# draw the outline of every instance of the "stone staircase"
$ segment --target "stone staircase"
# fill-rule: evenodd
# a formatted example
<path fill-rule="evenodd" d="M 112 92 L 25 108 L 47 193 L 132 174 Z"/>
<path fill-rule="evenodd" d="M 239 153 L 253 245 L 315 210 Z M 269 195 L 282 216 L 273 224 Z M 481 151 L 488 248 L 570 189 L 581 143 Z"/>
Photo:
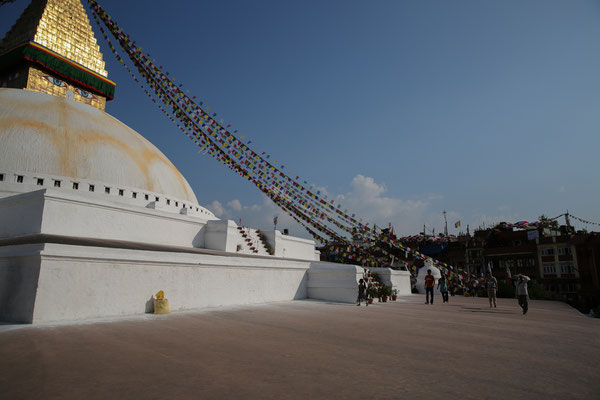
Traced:
<path fill-rule="evenodd" d="M 268 254 L 273 255 L 275 254 L 273 249 L 271 247 L 263 233 L 258 229 L 257 228 L 256 232 L 264 249 L 266 250 Z"/>
<path fill-rule="evenodd" d="M 237 228 L 243 242 L 242 248 L 238 249 L 238 253 L 249 254 L 268 255 L 272 255 L 273 252 L 269 245 L 264 236 L 260 230 L 255 230 L 247 227 L 239 226 Z"/>

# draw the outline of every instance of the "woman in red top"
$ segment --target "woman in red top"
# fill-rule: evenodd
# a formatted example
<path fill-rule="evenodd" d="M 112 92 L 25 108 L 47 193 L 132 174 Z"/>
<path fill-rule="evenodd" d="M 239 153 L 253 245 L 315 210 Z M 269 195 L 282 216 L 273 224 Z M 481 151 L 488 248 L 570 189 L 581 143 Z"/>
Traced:
<path fill-rule="evenodd" d="M 428 269 L 427 274 L 424 279 L 425 282 L 424 287 L 425 285 L 426 297 L 426 303 L 424 304 L 433 304 L 433 297 L 435 282 L 435 278 L 431 273 L 431 269 Z M 431 300 L 429 300 L 429 297 L 431 297 Z"/>

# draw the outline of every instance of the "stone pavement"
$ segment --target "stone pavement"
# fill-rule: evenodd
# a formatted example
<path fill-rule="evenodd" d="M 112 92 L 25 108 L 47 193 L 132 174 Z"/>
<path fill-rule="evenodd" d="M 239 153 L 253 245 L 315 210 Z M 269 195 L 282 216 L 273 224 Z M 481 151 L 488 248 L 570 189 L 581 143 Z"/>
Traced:
<path fill-rule="evenodd" d="M 587 318 L 565 304 L 555 302 L 531 301 L 528 315 L 522 315 L 515 299 L 499 299 L 499 308 L 490 310 L 485 298 L 450 297 L 450 304 L 442 304 L 438 295 L 435 305 L 424 305 L 424 296 L 412 295 L 395 302 L 375 304 L 365 307 L 308 300 L 176 313 L 164 316 L 147 315 L 125 318 L 97 320 L 83 323 L 30 326 L 0 325 L 0 399 L 417 399 L 599 399 L 600 389 L 600 319 Z"/>

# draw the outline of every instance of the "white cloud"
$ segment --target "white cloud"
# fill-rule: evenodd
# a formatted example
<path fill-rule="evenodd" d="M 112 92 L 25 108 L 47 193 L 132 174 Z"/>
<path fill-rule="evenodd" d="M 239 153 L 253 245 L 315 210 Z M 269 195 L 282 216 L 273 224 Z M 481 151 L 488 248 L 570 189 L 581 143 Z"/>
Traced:
<path fill-rule="evenodd" d="M 240 211 L 242 210 L 242 206 L 240 201 L 236 199 L 233 200 L 227 203 L 227 206 L 234 210 L 235 211 Z"/>
<path fill-rule="evenodd" d="M 335 201 L 336 207 L 339 203 L 350 215 L 355 214 L 355 219 L 362 219 L 362 223 L 386 227 L 391 222 L 397 234 L 401 236 L 416 234 L 423 230 L 423 225 L 426 225 L 428 234 L 434 229 L 436 234 L 444 232 L 443 200 L 445 196 L 435 193 L 425 193 L 421 195 L 412 195 L 405 198 L 395 197 L 389 194 L 387 185 L 367 176 L 359 174 L 352 179 L 347 192 L 337 195 L 329 193 L 326 187 L 313 188 L 313 193 L 320 192 L 320 197 Z M 265 196 L 262 201 L 256 204 L 244 204 L 241 200 L 236 199 L 222 203 L 216 199 L 209 207 L 218 218 L 234 220 L 238 225 L 240 217 L 244 226 L 266 230 L 273 230 L 273 217 L 278 216 L 277 230 L 289 229 L 291 235 L 310 238 L 305 229 Z M 459 210 L 447 209 L 448 233 L 453 234 L 465 232 L 468 224 L 471 232 L 484 225 L 489 227 L 503 221 L 514 223 L 527 218 L 505 204 L 489 208 L 491 209 Z M 462 225 L 455 229 L 454 224 L 460 220 Z"/>
<path fill-rule="evenodd" d="M 355 176 L 351 184 L 354 194 L 358 195 L 362 197 L 377 197 L 386 191 L 385 185 L 379 185 L 375 182 L 373 178 L 364 176 L 360 174 Z"/>
<path fill-rule="evenodd" d="M 388 188 L 383 184 L 378 183 L 372 178 L 358 174 L 351 182 L 351 192 L 335 197 L 343 206 L 348 208 L 349 212 L 354 213 L 362 218 L 364 223 L 368 222 L 377 224 L 379 226 L 386 226 L 391 222 L 398 234 L 411 234 L 422 230 L 422 224 L 426 222 L 424 217 L 431 201 L 441 197 L 437 195 L 427 195 L 420 199 L 402 199 L 385 195 Z"/>
<path fill-rule="evenodd" d="M 326 187 L 313 188 L 314 193 L 320 190 L 320 196 L 329 200 L 334 199 L 336 207 L 340 203 L 343 209 L 347 209 L 349 214 L 355 214 L 357 219 L 361 218 L 363 223 L 376 224 L 380 226 L 386 226 L 391 222 L 397 234 L 404 235 L 414 234 L 421 231 L 425 223 L 429 229 L 436 226 L 436 233 L 443 231 L 443 219 L 442 210 L 432 210 L 432 203 L 441 200 L 443 196 L 433 193 L 425 194 L 419 197 L 404 199 L 386 195 L 388 190 L 385 184 L 376 182 L 373 178 L 359 174 L 354 177 L 350 184 L 349 192 L 338 195 L 330 195 Z M 211 210 L 219 217 L 225 219 L 231 219 L 239 223 L 238 217 L 242 218 L 242 225 L 268 230 L 273 229 L 273 216 L 278 215 L 278 230 L 290 229 L 290 235 L 305 237 L 309 237 L 304 228 L 299 225 L 289 216 L 269 199 L 265 197 L 262 203 L 247 205 L 237 199 L 227 202 L 225 207 L 216 199 L 212 204 Z M 460 213 L 449 211 L 447 215 L 450 227 L 460 218 Z"/>
<path fill-rule="evenodd" d="M 209 208 L 215 215 L 216 216 L 220 218 L 221 217 L 224 215 L 225 211 L 222 205 L 219 201 L 215 200 L 210 204 Z"/>
<path fill-rule="evenodd" d="M 232 220 L 239 225 L 241 220 L 242 225 L 265 230 L 273 230 L 273 217 L 278 215 L 278 230 L 282 230 L 285 228 L 291 229 L 293 227 L 294 235 L 302 236 L 304 229 L 296 225 L 292 218 L 286 214 L 269 199 L 265 197 L 262 203 L 258 204 L 245 205 L 238 199 L 231 200 L 224 206 L 217 200 L 212 202 L 209 208 L 218 218 Z"/>

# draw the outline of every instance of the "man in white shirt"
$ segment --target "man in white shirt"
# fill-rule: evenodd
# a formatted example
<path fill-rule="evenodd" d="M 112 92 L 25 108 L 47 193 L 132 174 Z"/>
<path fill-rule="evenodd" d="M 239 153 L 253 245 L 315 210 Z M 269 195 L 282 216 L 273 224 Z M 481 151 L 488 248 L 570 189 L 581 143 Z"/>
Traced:
<path fill-rule="evenodd" d="M 523 314 L 526 314 L 528 310 L 528 296 L 527 285 L 531 278 L 521 274 L 513 276 L 513 282 L 515 282 L 516 290 L 516 295 L 518 299 L 519 304 L 523 310 Z"/>
<path fill-rule="evenodd" d="M 490 306 L 490 308 L 495 307 L 496 307 L 496 293 L 498 285 L 497 280 L 492 274 L 492 272 L 488 272 L 488 276 L 486 279 L 486 284 L 488 295 Z"/>

